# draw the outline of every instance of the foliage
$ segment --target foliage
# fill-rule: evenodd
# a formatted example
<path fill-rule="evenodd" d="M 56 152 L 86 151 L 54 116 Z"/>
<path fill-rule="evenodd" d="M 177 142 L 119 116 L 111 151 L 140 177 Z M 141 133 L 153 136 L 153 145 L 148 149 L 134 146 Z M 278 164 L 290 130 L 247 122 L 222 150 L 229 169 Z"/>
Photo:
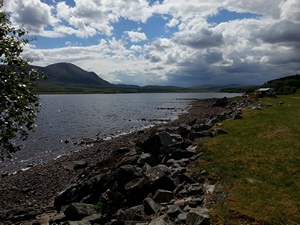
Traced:
<path fill-rule="evenodd" d="M 198 162 L 199 170 L 205 169 L 209 175 L 208 179 L 220 182 L 227 194 L 225 199 L 217 204 L 212 210 L 214 224 L 244 224 L 244 222 L 254 224 L 300 224 L 300 181 L 299 179 L 300 169 L 299 165 L 300 159 L 299 151 L 300 147 L 299 137 L 300 127 L 299 120 L 300 96 L 292 95 L 275 98 L 264 98 L 260 104 L 267 106 L 273 105 L 262 110 L 247 109 L 243 110 L 243 120 L 232 120 L 224 121 L 222 128 L 229 134 L 218 136 L 203 143 L 198 147 L 205 151 L 202 161 Z"/>
<path fill-rule="evenodd" d="M 267 87 L 274 88 L 279 95 L 295 94 L 300 87 L 300 75 L 296 74 L 298 75 L 294 75 L 281 78 L 269 81 L 261 87 Z"/>
<path fill-rule="evenodd" d="M 34 124 L 39 106 L 38 102 L 39 98 L 32 91 L 35 81 L 44 74 L 36 70 L 29 70 L 28 67 L 29 59 L 23 59 L 21 55 L 23 51 L 23 46 L 27 44 L 29 40 L 23 37 L 27 32 L 22 28 L 15 28 L 11 26 L 8 15 L 4 12 L 0 10 L 0 156 L 2 159 L 7 156 L 10 157 L 10 154 L 20 149 L 21 148 L 13 143 L 13 139 L 17 138 L 23 140 L 27 140 L 30 131 L 34 130 Z M 3 7 L 0 1 L 0 9 Z"/>
<path fill-rule="evenodd" d="M 294 75 L 281 78 L 273 80 L 271 80 L 260 86 L 258 86 L 254 88 L 231 88 L 221 89 L 220 92 L 239 93 L 244 93 L 249 94 L 253 93 L 257 89 L 266 87 L 275 89 L 277 95 L 286 95 L 298 93 L 296 92 L 300 90 L 300 75 L 296 74 L 298 75 Z"/>
<path fill-rule="evenodd" d="M 102 202 L 98 202 L 94 207 L 97 213 L 101 213 L 103 209 L 103 203 Z"/>

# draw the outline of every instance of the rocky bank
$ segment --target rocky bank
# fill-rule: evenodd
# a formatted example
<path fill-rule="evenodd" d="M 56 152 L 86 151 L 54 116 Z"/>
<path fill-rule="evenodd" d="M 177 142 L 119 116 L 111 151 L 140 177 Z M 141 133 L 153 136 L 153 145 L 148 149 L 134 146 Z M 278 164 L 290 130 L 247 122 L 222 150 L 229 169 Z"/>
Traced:
<path fill-rule="evenodd" d="M 205 178 L 205 171 L 198 171 L 192 170 L 193 163 L 204 154 L 197 149 L 197 144 L 202 139 L 209 138 L 227 133 L 216 126 L 221 120 L 234 119 L 241 119 L 241 109 L 247 107 L 257 108 L 256 102 L 250 100 L 234 101 L 229 104 L 226 98 L 214 100 L 196 100 L 187 114 L 182 115 L 176 120 L 169 123 L 115 138 L 111 140 L 98 140 L 94 146 L 50 162 L 35 166 L 29 170 L 5 177 L 0 182 L 0 224 L 115 224 L 209 224 L 209 211 L 208 207 L 223 196 L 222 187 L 209 183 Z"/>

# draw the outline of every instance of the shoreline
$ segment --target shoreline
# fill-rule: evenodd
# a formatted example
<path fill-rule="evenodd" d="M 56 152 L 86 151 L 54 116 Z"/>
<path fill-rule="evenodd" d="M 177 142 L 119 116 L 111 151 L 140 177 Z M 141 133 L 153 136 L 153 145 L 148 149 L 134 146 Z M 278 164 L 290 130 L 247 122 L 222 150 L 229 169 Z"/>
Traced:
<path fill-rule="evenodd" d="M 188 109 L 188 112 L 181 115 L 175 120 L 164 124 L 157 125 L 153 127 L 116 137 L 110 140 L 103 140 L 93 146 L 48 162 L 43 164 L 37 165 L 26 171 L 10 176 L 4 177 L 0 182 L 0 218 L 1 212 L 14 209 L 29 209 L 36 214 L 42 213 L 48 210 L 54 210 L 54 198 L 63 190 L 68 186 L 75 182 L 76 177 L 87 168 L 107 159 L 111 156 L 111 152 L 124 148 L 131 149 L 137 143 L 141 143 L 145 141 L 163 127 L 167 127 L 171 128 L 190 121 L 194 119 L 212 118 L 214 116 L 228 110 L 223 107 L 216 107 L 212 106 L 216 99 L 200 99 L 193 101 Z M 84 162 L 85 165 L 76 169 L 74 162 Z"/>

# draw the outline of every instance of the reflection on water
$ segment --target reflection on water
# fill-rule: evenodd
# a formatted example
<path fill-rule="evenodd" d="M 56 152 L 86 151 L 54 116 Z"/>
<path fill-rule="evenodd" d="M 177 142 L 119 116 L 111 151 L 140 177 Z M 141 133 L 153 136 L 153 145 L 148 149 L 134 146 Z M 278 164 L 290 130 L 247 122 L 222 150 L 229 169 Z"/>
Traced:
<path fill-rule="evenodd" d="M 106 94 L 68 95 L 40 95 L 40 101 L 42 106 L 37 123 L 37 132 L 30 135 L 30 139 L 22 144 L 22 150 L 13 155 L 13 159 L 0 162 L 0 171 L 15 171 L 23 168 L 30 164 L 38 164 L 55 158 L 61 155 L 68 154 L 73 151 L 78 151 L 82 146 L 78 144 L 83 138 L 106 138 L 123 133 L 127 133 L 135 130 L 173 119 L 186 110 L 192 99 L 197 99 L 232 96 L 237 94 L 213 93 L 152 93 L 150 94 L 114 94 L 110 95 Z"/>

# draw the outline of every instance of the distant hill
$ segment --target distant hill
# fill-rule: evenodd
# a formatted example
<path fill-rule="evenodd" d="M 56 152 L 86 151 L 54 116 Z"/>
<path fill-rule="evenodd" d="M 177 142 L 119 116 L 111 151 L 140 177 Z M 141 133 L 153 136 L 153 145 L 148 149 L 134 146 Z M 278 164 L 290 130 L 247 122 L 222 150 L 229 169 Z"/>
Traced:
<path fill-rule="evenodd" d="M 95 73 L 86 71 L 79 67 L 70 63 L 57 63 L 44 67 L 30 66 L 33 68 L 39 69 L 47 74 L 47 79 L 38 81 L 35 90 L 38 93 L 143 93 L 166 92 L 194 92 L 200 90 L 195 90 L 187 88 L 174 87 L 166 86 L 149 86 L 141 87 L 136 85 L 116 84 L 112 84 L 105 80 L 101 78 Z"/>
<path fill-rule="evenodd" d="M 259 86 L 255 86 L 246 88 L 240 88 L 236 87 L 230 88 L 224 88 L 219 91 L 223 92 L 227 92 L 242 93 L 252 93 L 257 89 L 266 87 L 270 88 L 274 88 L 277 94 L 279 95 L 290 94 L 294 94 L 298 91 L 300 91 L 300 75 L 296 74 L 298 75 L 293 75 L 280 78 L 268 81 L 264 84 Z"/>
<path fill-rule="evenodd" d="M 227 90 L 236 89 L 241 89 L 254 87 L 257 85 L 252 85 L 236 84 L 228 84 L 226 85 L 205 85 L 197 86 L 193 86 L 194 89 L 198 89 L 210 91 L 216 91 L 218 92 L 222 90 L 226 90 L 229 89 Z"/>
<path fill-rule="evenodd" d="M 278 95 L 279 94 L 293 94 L 297 92 L 297 90 L 300 90 L 300 75 L 296 74 L 298 75 L 293 75 L 284 77 L 277 79 L 271 80 L 265 83 L 262 87 L 269 87 L 274 88 Z"/>
<path fill-rule="evenodd" d="M 77 66 L 70 63 L 58 63 L 43 67 L 37 67 L 42 71 L 46 72 L 47 76 L 47 79 L 42 82 L 50 83 L 63 84 L 84 85 L 90 85 L 109 86 L 113 86 L 109 82 L 104 80 L 97 75 L 96 73 L 92 72 L 88 72 Z"/>

